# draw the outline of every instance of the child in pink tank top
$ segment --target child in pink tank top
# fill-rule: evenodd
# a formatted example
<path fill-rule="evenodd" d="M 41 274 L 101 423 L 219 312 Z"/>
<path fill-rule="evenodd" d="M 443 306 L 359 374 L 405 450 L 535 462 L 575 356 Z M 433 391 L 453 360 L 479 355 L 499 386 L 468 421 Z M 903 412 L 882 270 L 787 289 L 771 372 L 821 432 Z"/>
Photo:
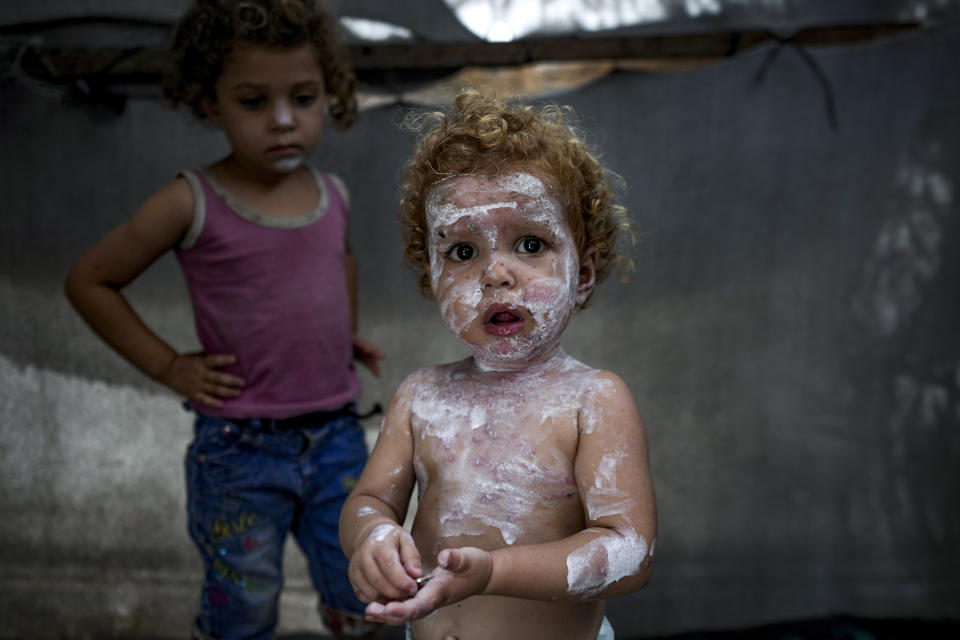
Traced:
<path fill-rule="evenodd" d="M 346 579 L 346 562 L 337 540 L 338 511 L 366 461 L 366 449 L 353 404 L 361 390 L 352 365 L 355 358 L 378 374 L 379 349 L 356 339 L 354 259 L 347 243 L 347 193 L 337 178 L 306 167 L 305 160 L 320 141 L 326 110 L 336 127 L 347 128 L 355 115 L 354 78 L 335 39 L 336 20 L 311 0 L 196 0 L 179 23 L 173 45 L 175 64 L 165 80 L 165 96 L 222 129 L 231 146 L 228 156 L 199 171 L 186 171 L 148 198 L 129 220 L 110 232 L 83 255 L 68 275 L 65 291 L 76 309 L 106 343 L 147 375 L 181 395 L 197 413 L 195 438 L 187 453 L 188 526 L 207 570 L 193 638 L 271 638 L 276 626 L 283 542 L 292 531 L 307 557 L 312 579 L 321 597 L 321 614 L 335 637 L 373 637 L 377 626 L 363 621 L 363 608 Z M 145 325 L 124 298 L 121 290 L 165 252 L 175 251 L 187 280 L 203 352 L 179 353 Z"/>

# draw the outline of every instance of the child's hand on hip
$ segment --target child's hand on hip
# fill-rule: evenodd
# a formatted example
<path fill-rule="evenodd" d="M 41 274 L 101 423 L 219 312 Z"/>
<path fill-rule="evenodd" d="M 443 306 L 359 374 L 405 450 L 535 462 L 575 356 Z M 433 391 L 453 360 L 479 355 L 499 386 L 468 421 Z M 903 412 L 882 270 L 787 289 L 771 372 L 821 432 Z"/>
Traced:
<path fill-rule="evenodd" d="M 430 578 L 414 597 L 407 600 L 384 603 L 374 602 L 367 606 L 364 614 L 368 620 L 393 624 L 397 624 L 421 618 L 441 607 L 453 604 L 473 595 L 480 594 L 486 589 L 492 570 L 493 562 L 491 554 L 487 551 L 471 547 L 442 550 L 437 557 L 439 565 Z"/>
<path fill-rule="evenodd" d="M 235 363 L 236 357 L 230 354 L 214 354 L 193 353 L 189 354 L 178 354 L 157 377 L 159 381 L 192 401 L 215 408 L 223 407 L 222 399 L 240 396 L 245 382 L 241 377 L 218 370 L 223 367 Z"/>
<path fill-rule="evenodd" d="M 351 557 L 348 572 L 349 579 L 358 598 L 364 602 L 388 601 L 408 598 L 415 594 L 418 588 L 415 579 L 423 575 L 419 553 L 410 534 L 397 524 L 383 523 L 374 527 L 366 535 Z"/>
<path fill-rule="evenodd" d="M 363 341 L 353 338 L 353 358 L 368 368 L 378 378 L 380 374 L 379 361 L 384 358 L 384 353 L 374 346 Z"/>

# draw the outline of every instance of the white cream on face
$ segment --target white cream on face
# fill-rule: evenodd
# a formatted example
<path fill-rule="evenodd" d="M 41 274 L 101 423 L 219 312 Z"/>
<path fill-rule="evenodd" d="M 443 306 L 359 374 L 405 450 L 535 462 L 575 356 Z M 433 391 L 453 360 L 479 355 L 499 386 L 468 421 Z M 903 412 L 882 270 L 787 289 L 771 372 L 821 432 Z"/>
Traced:
<path fill-rule="evenodd" d="M 527 173 L 518 172 L 495 176 L 466 175 L 447 179 L 435 185 L 428 196 L 425 209 L 427 218 L 431 284 L 445 322 L 458 338 L 470 347 L 479 366 L 490 369 L 517 369 L 548 355 L 556 349 L 577 300 L 579 257 L 562 208 L 539 178 Z M 532 326 L 517 335 L 493 338 L 483 333 L 480 326 L 484 312 L 495 303 L 523 310 L 529 315 Z M 533 267 L 519 258 L 510 229 L 517 224 L 543 230 L 544 240 L 553 247 L 554 257 L 547 267 Z M 475 267 L 465 268 L 447 255 L 458 238 L 470 238 L 479 252 Z M 513 280 L 513 286 L 484 286 L 484 282 L 495 283 L 502 279 Z"/>
<path fill-rule="evenodd" d="M 449 203 L 439 204 L 437 194 L 439 193 L 436 189 L 431 192 L 426 208 L 430 237 L 430 272 L 432 289 L 436 291 L 444 266 L 443 256 L 441 255 L 439 238 L 433 240 L 439 232 L 464 219 L 487 214 L 491 209 L 508 208 L 516 208 L 517 202 L 501 202 L 464 208 Z M 467 313 L 457 314 L 452 306 L 456 305 L 471 309 L 475 309 L 482 299 L 482 287 L 469 283 L 455 285 L 456 290 L 449 295 L 438 301 L 442 317 L 456 336 L 473 320 Z"/>
<path fill-rule="evenodd" d="M 274 107 L 273 114 L 273 123 L 276 128 L 290 128 L 295 126 L 295 122 L 293 113 L 289 103 L 285 100 L 277 100 Z M 302 153 L 279 158 L 274 164 L 274 169 L 279 172 L 284 173 L 289 173 L 297 169 L 304 163 L 305 157 Z"/>
<path fill-rule="evenodd" d="M 278 160 L 274 163 L 274 167 L 278 172 L 289 173 L 293 171 L 302 165 L 305 158 L 301 153 L 297 155 L 284 157 Z"/>
<path fill-rule="evenodd" d="M 293 114 L 289 104 L 284 100 L 277 100 L 273 112 L 273 119 L 275 126 L 282 127 L 288 127 L 294 124 Z"/>

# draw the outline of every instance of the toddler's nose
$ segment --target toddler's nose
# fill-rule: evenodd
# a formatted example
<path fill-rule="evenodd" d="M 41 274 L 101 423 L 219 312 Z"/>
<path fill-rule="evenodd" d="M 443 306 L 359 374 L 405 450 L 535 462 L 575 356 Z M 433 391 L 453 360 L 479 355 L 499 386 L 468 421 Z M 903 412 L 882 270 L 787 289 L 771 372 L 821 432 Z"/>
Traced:
<path fill-rule="evenodd" d="M 273 128 L 283 130 L 293 128 L 295 124 L 292 110 L 286 101 L 281 100 L 275 104 L 271 116 L 271 124 Z"/>
<path fill-rule="evenodd" d="M 493 288 L 504 287 L 510 287 L 517 284 L 512 270 L 505 260 L 495 257 L 488 262 L 485 268 L 481 281 L 481 285 L 485 288 L 489 287 Z"/>

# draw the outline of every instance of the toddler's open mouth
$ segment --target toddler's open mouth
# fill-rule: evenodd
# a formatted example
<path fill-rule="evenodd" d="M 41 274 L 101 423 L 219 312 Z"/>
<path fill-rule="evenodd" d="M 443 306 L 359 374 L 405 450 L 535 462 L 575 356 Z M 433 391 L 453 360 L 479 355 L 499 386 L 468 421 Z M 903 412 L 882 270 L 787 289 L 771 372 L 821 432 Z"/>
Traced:
<path fill-rule="evenodd" d="M 483 327 L 485 332 L 493 336 L 504 337 L 515 335 L 521 332 L 526 324 L 526 320 L 522 312 L 506 305 L 496 304 L 487 309 L 483 319 Z"/>

